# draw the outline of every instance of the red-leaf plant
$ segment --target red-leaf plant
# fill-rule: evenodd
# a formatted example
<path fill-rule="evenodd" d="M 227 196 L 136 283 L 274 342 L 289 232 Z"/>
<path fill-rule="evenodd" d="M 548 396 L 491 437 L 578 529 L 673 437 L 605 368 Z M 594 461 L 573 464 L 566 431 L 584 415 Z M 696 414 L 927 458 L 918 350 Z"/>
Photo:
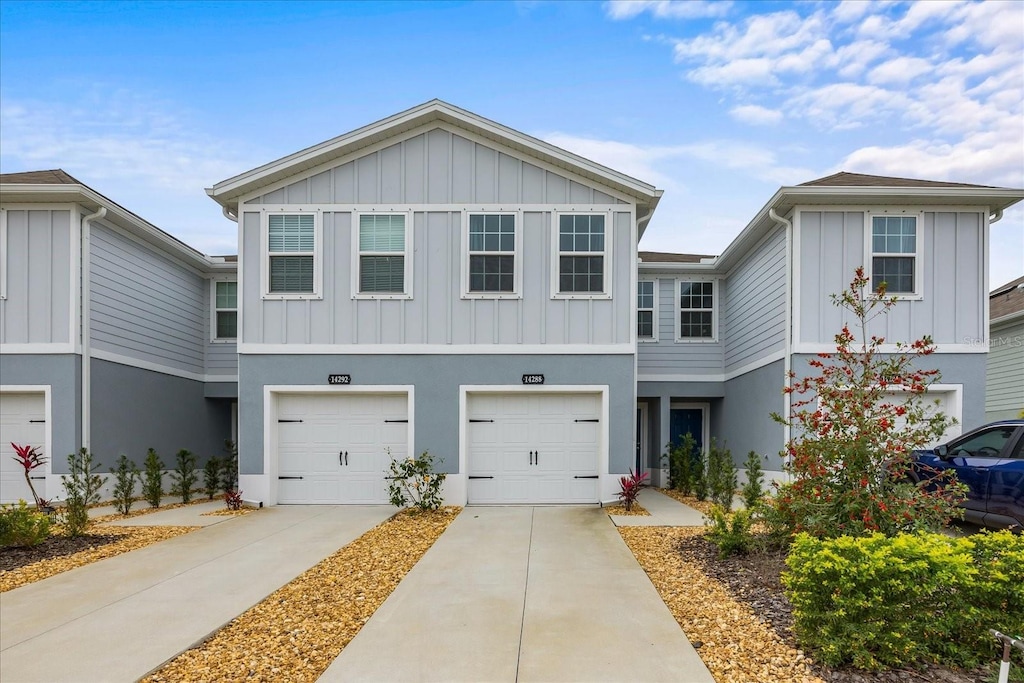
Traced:
<path fill-rule="evenodd" d="M 46 463 L 46 457 L 38 451 L 38 447 L 28 445 L 20 446 L 12 442 L 11 445 L 16 454 L 13 458 L 23 469 L 26 482 L 31 490 L 36 507 L 40 509 L 44 507 L 48 506 L 48 501 L 43 501 L 37 494 L 31 481 L 30 472 Z"/>
<path fill-rule="evenodd" d="M 243 505 L 242 491 L 234 490 L 229 490 L 225 492 L 224 497 L 226 505 L 229 510 L 240 510 Z"/>
<path fill-rule="evenodd" d="M 634 473 L 631 469 L 629 475 L 620 477 L 620 491 L 617 495 L 625 506 L 626 511 L 631 511 L 633 504 L 636 500 L 649 475 L 648 473 Z"/>
<path fill-rule="evenodd" d="M 835 338 L 836 352 L 819 354 L 808 362 L 813 374 L 799 378 L 793 371 L 783 392 L 793 397 L 789 416 L 772 415 L 775 420 L 792 427 L 794 435 L 787 445 L 785 468 L 793 480 L 780 488 L 772 506 L 791 533 L 805 531 L 815 536 L 860 535 L 880 531 L 887 534 L 916 529 L 934 529 L 958 514 L 957 505 L 964 497 L 964 487 L 944 473 L 916 485 L 908 478 L 914 451 L 936 441 L 954 421 L 927 405 L 926 390 L 940 377 L 937 370 L 915 369 L 914 362 L 933 353 L 936 347 L 928 335 L 909 344 L 895 343 L 895 352 L 883 351 L 884 338 L 869 333 L 870 322 L 896 305 L 896 297 L 886 297 L 885 282 L 873 293 L 862 268 L 858 268 L 848 290 L 832 296 L 833 302 L 853 315 L 858 336 L 845 324 Z"/>

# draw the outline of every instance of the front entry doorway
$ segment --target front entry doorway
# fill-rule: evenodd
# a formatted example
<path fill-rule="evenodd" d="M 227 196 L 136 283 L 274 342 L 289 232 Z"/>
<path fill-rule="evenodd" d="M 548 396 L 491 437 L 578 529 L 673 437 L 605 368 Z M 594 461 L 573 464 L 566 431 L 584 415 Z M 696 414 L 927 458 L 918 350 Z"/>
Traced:
<path fill-rule="evenodd" d="M 700 452 L 706 452 L 708 443 L 707 437 L 709 408 L 708 404 L 686 403 L 680 403 L 672 402 L 670 409 L 670 439 L 672 444 L 679 444 L 684 435 L 688 432 L 692 435 Z"/>

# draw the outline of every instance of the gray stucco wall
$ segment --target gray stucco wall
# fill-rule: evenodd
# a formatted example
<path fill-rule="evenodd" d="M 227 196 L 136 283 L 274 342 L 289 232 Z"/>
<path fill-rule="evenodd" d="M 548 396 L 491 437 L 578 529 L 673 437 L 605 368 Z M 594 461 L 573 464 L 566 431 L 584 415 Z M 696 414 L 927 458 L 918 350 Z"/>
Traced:
<path fill-rule="evenodd" d="M 186 448 L 194 453 L 200 466 L 211 456 L 223 457 L 224 441 L 231 438 L 231 401 L 226 399 L 208 399 L 204 397 L 204 383 L 96 359 L 92 359 L 92 451 L 104 471 L 122 452 L 141 467 L 148 448 L 153 447 L 159 453 L 167 468 L 173 468 L 177 451 Z"/>
<path fill-rule="evenodd" d="M 751 449 L 768 458 L 764 463 L 765 470 L 781 470 L 781 461 L 778 454 L 784 447 L 782 426 L 771 419 L 770 414 L 783 412 L 784 361 L 778 361 L 729 380 L 725 384 L 725 398 L 722 404 L 720 432 L 716 434 L 720 443 L 731 450 L 734 462 L 740 465 Z"/>
<path fill-rule="evenodd" d="M 329 373 L 349 373 L 354 385 L 415 385 L 415 442 L 412 452 L 419 453 L 427 450 L 443 460 L 438 469 L 452 474 L 458 471 L 459 437 L 459 385 L 521 385 L 522 374 L 544 373 L 547 387 L 558 385 L 609 385 L 609 466 L 611 474 L 626 473 L 633 463 L 635 410 L 634 387 L 634 360 L 632 355 L 552 355 L 515 356 L 467 355 L 240 355 L 239 420 L 240 473 L 261 474 L 263 469 L 264 385 L 326 385 Z"/>
<path fill-rule="evenodd" d="M 56 474 L 68 473 L 67 456 L 78 449 L 80 442 L 80 385 L 81 369 L 80 356 L 69 354 L 37 355 L 0 355 L 0 386 L 27 385 L 51 385 L 51 400 L 52 422 L 50 426 L 52 443 L 50 456 L 52 472 Z"/>

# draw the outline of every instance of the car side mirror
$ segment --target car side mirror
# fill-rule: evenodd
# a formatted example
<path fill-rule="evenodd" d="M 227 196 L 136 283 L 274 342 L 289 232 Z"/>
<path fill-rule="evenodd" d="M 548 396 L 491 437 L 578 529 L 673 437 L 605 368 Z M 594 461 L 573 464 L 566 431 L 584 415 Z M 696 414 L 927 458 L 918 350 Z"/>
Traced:
<path fill-rule="evenodd" d="M 942 460 L 947 460 L 951 457 L 948 445 L 943 444 L 938 446 L 934 449 L 934 453 Z"/>

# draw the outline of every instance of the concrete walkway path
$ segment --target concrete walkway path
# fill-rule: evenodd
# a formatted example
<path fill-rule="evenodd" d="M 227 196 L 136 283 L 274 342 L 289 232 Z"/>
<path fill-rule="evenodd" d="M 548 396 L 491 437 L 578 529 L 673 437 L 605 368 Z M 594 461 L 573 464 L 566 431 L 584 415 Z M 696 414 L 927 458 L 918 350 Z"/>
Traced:
<path fill-rule="evenodd" d="M 691 683 L 713 683 L 713 679 L 604 512 L 596 507 L 482 507 L 465 509 L 322 676 L 321 681 L 393 682 L 436 681 L 455 682 L 676 681 Z"/>
<path fill-rule="evenodd" d="M 610 515 L 615 526 L 704 526 L 704 517 L 701 512 L 680 502 L 673 498 L 650 488 L 645 488 L 639 493 L 638 500 L 641 506 L 650 513 L 650 517 L 640 516 Z"/>
<path fill-rule="evenodd" d="M 393 506 L 281 506 L 263 509 L 242 517 L 212 517 L 221 522 L 185 535 L 82 567 L 0 595 L 0 681 L 15 683 L 35 681 L 134 681 L 196 643 L 283 585 L 394 513 Z M 151 521 L 178 511 L 167 511 L 139 517 Z"/>

